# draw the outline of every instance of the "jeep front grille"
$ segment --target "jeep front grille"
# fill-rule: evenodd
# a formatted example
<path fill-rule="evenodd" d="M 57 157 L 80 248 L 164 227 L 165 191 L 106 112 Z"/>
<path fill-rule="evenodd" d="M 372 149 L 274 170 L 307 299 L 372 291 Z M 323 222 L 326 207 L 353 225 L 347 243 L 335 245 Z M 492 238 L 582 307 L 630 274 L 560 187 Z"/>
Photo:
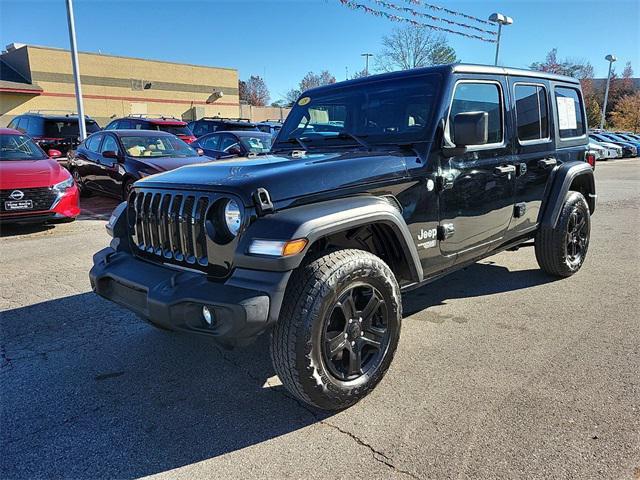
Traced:
<path fill-rule="evenodd" d="M 132 240 L 139 250 L 147 254 L 170 261 L 181 263 L 204 266 L 208 266 L 207 249 L 207 240 L 205 232 L 206 211 L 212 200 L 211 195 L 192 192 L 175 192 L 144 190 L 136 189 L 129 199 L 129 210 Z"/>

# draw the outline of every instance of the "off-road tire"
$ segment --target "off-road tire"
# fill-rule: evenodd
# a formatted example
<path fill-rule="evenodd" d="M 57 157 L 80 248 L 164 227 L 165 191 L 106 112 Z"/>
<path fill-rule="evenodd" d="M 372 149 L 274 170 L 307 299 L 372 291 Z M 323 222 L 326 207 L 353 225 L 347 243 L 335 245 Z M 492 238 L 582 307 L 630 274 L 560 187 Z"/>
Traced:
<path fill-rule="evenodd" d="M 313 256 L 294 271 L 289 281 L 279 319 L 272 333 L 271 342 L 271 355 L 275 370 L 283 384 L 296 398 L 312 406 L 325 410 L 340 410 L 353 405 L 365 396 L 380 382 L 392 361 L 399 339 L 402 315 L 402 309 L 400 289 L 391 270 L 380 258 L 366 251 L 350 249 L 343 249 Z M 322 346 L 326 340 L 323 336 L 326 314 L 343 292 L 357 288 L 364 282 L 368 283 L 382 296 L 388 325 L 387 349 L 381 349 L 377 368 L 368 375 L 363 375 L 351 381 L 341 381 L 332 374 L 325 361 Z"/>
<path fill-rule="evenodd" d="M 580 192 L 570 191 L 567 195 L 555 228 L 547 228 L 541 227 L 537 233 L 535 240 L 535 252 L 537 261 L 541 269 L 552 275 L 562 277 L 569 277 L 580 269 L 585 260 L 589 244 L 590 234 L 590 213 L 588 205 L 584 197 Z M 578 216 L 584 220 L 584 231 L 586 235 L 579 258 L 572 261 L 568 245 L 571 239 L 572 231 L 572 216 Z"/>

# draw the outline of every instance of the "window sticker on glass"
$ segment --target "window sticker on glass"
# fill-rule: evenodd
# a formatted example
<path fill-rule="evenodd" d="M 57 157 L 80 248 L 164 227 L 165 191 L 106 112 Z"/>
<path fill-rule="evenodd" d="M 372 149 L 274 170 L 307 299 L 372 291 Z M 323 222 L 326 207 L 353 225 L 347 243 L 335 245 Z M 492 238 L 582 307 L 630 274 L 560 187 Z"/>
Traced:
<path fill-rule="evenodd" d="M 311 101 L 310 97 L 303 97 L 298 101 L 298 105 L 302 106 L 307 105 Z"/>
<path fill-rule="evenodd" d="M 573 98 L 563 97 L 557 97 L 558 117 L 560 130 L 568 130 L 577 128 L 577 118 L 575 104 Z"/>

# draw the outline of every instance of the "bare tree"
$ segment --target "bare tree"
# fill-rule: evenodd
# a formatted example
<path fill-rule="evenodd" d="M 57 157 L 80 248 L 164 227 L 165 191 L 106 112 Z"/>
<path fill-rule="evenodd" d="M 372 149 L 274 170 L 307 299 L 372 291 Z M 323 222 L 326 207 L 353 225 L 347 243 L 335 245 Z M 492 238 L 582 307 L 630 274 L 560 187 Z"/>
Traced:
<path fill-rule="evenodd" d="M 530 69 L 540 71 L 574 77 L 581 80 L 591 78 L 593 77 L 593 66 L 588 62 L 582 59 L 560 59 L 557 54 L 557 47 L 548 52 L 543 62 L 535 62 L 530 65 Z"/>
<path fill-rule="evenodd" d="M 446 37 L 424 28 L 410 26 L 402 28 L 395 28 L 391 34 L 382 38 L 382 50 L 376 57 L 376 69 L 385 72 L 416 68 L 448 63 L 453 63 L 457 61 L 455 50 L 448 43 Z"/>
<path fill-rule="evenodd" d="M 241 102 L 254 106 L 264 106 L 268 104 L 270 97 L 269 91 L 264 80 L 259 76 L 252 75 L 247 81 L 239 81 L 239 94 Z"/>
<path fill-rule="evenodd" d="M 298 88 L 291 89 L 285 94 L 284 101 L 289 105 L 294 104 L 303 92 L 309 89 L 329 84 L 332 84 L 336 82 L 336 78 L 327 70 L 322 70 L 319 75 L 311 71 L 304 76 L 299 83 Z"/>

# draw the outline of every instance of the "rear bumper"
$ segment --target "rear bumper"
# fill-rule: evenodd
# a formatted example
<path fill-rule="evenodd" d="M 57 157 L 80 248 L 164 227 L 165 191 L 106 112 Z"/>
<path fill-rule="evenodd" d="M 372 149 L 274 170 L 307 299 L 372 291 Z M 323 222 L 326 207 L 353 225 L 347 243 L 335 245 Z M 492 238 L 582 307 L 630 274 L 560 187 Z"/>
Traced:
<path fill-rule="evenodd" d="M 276 321 L 290 272 L 266 272 L 241 269 L 236 269 L 230 278 L 223 283 L 210 280 L 203 274 L 155 264 L 139 259 L 126 252 L 117 252 L 112 248 L 106 248 L 94 255 L 94 265 L 90 272 L 90 279 L 93 290 L 101 296 L 130 309 L 158 327 L 206 335 L 214 338 L 221 343 L 229 345 L 240 345 L 248 343 Z M 214 321 L 210 327 L 202 316 L 202 306 L 207 306 L 214 314 Z"/>

